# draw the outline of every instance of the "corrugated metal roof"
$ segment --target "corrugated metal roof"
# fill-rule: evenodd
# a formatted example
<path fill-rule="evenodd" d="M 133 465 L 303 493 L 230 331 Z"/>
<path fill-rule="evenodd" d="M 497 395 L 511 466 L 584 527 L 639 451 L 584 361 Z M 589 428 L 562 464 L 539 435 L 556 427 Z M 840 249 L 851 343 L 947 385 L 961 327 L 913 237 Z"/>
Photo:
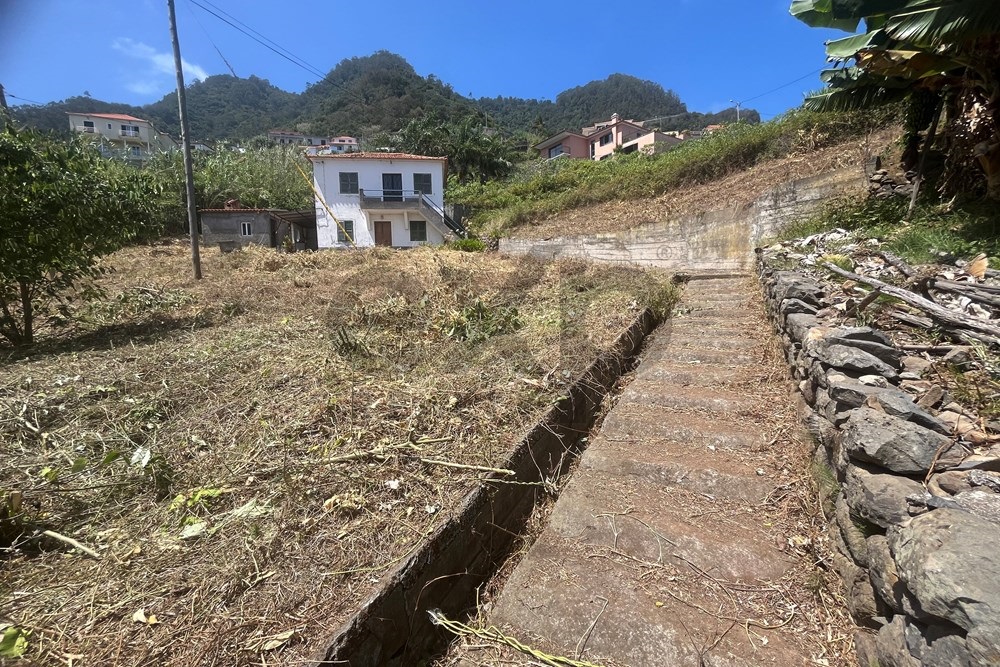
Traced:
<path fill-rule="evenodd" d="M 80 112 L 67 112 L 68 115 L 90 116 L 95 117 L 116 120 L 147 122 L 147 120 L 124 114 L 110 114 L 102 113 Z"/>
<path fill-rule="evenodd" d="M 447 157 L 437 157 L 425 156 L 402 153 L 376 152 L 354 152 L 350 153 L 338 153 L 307 155 L 308 159 L 331 159 L 346 160 L 369 159 L 391 160 L 395 159 L 441 161 L 447 162 Z"/>

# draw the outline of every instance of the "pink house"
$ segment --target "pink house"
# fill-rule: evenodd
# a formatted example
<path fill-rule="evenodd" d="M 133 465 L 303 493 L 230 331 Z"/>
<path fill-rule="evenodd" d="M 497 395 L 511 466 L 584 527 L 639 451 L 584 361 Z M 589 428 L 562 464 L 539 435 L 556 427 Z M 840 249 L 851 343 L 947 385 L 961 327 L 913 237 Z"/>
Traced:
<path fill-rule="evenodd" d="M 639 147 L 636 141 L 643 137 L 649 137 L 648 141 L 638 142 L 645 152 L 651 152 L 654 141 L 660 142 L 665 136 L 645 129 L 641 121 L 623 120 L 616 112 L 610 120 L 599 122 L 592 126 L 582 128 L 580 133 L 566 131 L 553 136 L 538 144 L 534 148 L 539 151 L 541 157 L 550 159 L 562 156 L 583 159 L 601 160 L 611 156 L 615 150 L 627 146 L 634 150 Z"/>

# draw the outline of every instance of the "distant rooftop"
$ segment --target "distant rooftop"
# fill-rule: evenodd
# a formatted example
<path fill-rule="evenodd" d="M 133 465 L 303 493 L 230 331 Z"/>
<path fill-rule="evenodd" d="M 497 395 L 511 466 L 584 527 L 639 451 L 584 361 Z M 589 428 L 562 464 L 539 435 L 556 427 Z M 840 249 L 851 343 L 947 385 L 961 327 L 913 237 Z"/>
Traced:
<path fill-rule="evenodd" d="M 384 160 L 401 159 L 416 160 L 447 161 L 447 157 L 435 157 L 393 152 L 355 152 L 347 153 L 331 152 L 329 153 L 319 153 L 307 156 L 311 158 L 318 158 L 344 160 L 371 159 L 380 159 Z"/>
<path fill-rule="evenodd" d="M 112 114 L 88 112 L 67 112 L 68 115 L 76 115 L 91 116 L 99 118 L 114 120 L 149 122 L 144 119 L 124 114 Z"/>

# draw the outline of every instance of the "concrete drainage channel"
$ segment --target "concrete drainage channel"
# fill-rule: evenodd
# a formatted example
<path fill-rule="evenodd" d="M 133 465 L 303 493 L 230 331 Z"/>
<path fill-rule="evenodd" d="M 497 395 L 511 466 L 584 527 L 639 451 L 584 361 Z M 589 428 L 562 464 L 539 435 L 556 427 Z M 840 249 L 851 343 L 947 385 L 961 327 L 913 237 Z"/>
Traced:
<path fill-rule="evenodd" d="M 494 576 L 498 568 L 511 554 L 540 497 L 540 483 L 562 471 L 580 454 L 579 440 L 592 428 L 604 398 L 630 368 L 646 337 L 658 325 L 652 313 L 644 310 L 607 351 L 601 354 L 569 389 L 566 398 L 551 407 L 513 449 L 501 468 L 515 471 L 514 483 L 484 484 L 468 494 L 455 514 L 428 538 L 424 544 L 383 579 L 379 589 L 352 618 L 335 632 L 312 665 L 348 665 L 352 667 L 404 666 L 425 663 L 445 648 L 451 636 L 433 625 L 427 612 L 439 608 L 448 618 L 463 619 L 475 606 L 478 587 Z"/>

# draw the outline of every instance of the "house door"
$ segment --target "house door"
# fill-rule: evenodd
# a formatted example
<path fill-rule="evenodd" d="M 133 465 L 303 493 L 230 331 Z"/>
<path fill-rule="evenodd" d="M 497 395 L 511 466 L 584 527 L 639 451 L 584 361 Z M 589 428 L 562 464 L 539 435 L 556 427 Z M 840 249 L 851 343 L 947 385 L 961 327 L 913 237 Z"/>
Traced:
<path fill-rule="evenodd" d="M 380 246 L 392 246 L 391 221 L 374 221 L 375 245 Z"/>
<path fill-rule="evenodd" d="M 401 173 L 382 173 L 383 201 L 403 201 L 402 195 L 403 181 Z"/>

